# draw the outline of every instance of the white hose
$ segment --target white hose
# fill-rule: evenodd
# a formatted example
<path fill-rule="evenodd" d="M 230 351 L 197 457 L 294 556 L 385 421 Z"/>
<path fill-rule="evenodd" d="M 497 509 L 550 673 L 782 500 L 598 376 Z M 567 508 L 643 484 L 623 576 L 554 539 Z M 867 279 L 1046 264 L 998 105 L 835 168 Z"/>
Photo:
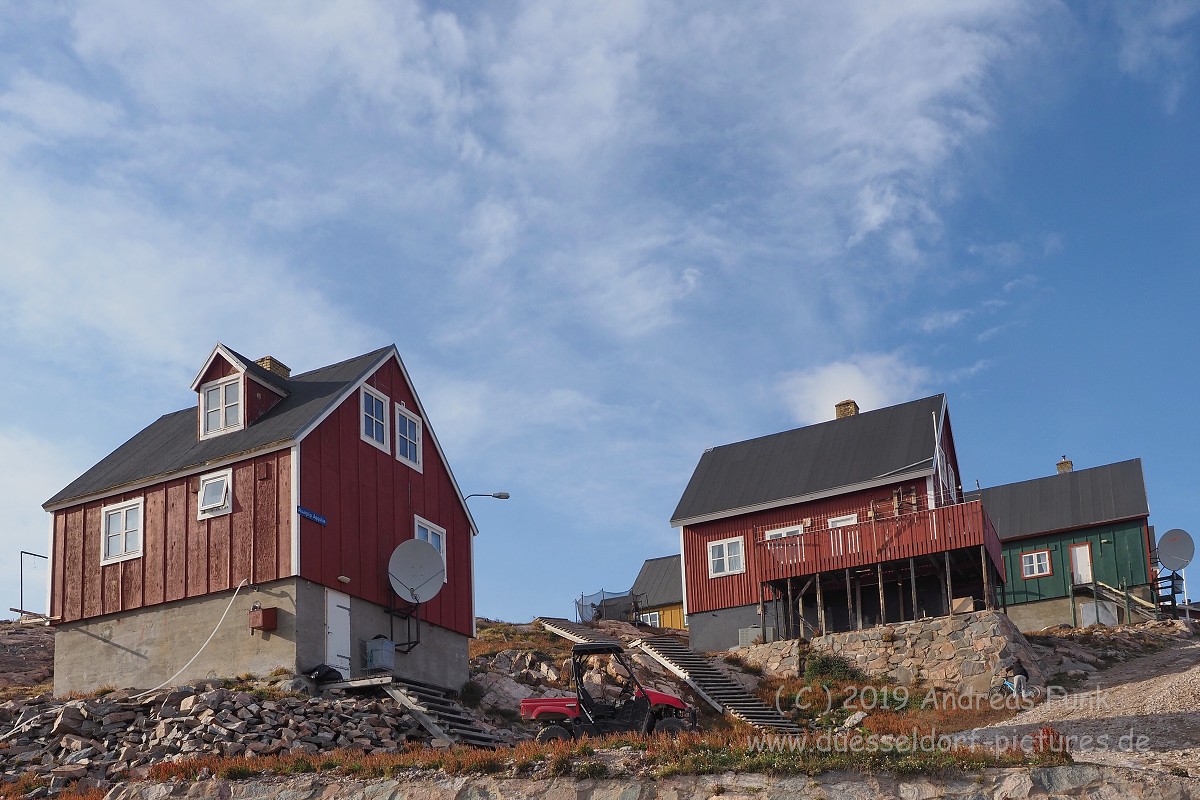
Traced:
<path fill-rule="evenodd" d="M 212 640 L 229 612 L 241 588 L 248 584 L 248 579 L 243 579 L 236 588 L 234 594 L 217 624 L 206 640 L 188 662 L 169 678 L 154 688 L 132 696 L 131 699 L 137 699 L 154 692 L 168 685 L 188 668 L 199 656 Z"/>

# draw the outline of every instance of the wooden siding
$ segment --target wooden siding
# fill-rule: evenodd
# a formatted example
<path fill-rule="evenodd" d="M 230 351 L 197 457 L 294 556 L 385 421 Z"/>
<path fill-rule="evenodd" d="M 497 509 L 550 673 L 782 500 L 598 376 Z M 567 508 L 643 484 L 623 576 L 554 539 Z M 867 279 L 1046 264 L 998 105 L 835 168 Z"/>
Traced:
<path fill-rule="evenodd" d="M 243 579 L 256 584 L 291 575 L 290 503 L 290 451 L 283 450 L 233 464 L 233 507 L 230 514 L 197 521 L 199 475 L 170 480 L 140 490 L 54 511 L 54 557 L 51 579 L 51 614 L 66 622 L 145 607 L 234 588 Z M 143 537 L 141 557 L 101 566 L 102 507 L 139 498 L 143 499 Z"/>
<path fill-rule="evenodd" d="M 284 398 L 248 375 L 243 378 L 244 384 L 246 424 L 252 424 L 266 413 Z"/>
<path fill-rule="evenodd" d="M 757 603 L 762 582 L 860 566 L 984 544 L 1000 572 L 1004 572 L 999 540 L 980 502 L 929 509 L 923 480 L 869 490 L 684 528 L 684 538 L 688 607 L 689 614 Z M 745 570 L 739 574 L 709 578 L 709 542 L 741 537 Z M 772 531 L 792 527 L 807 520 L 804 534 L 774 539 L 765 538 Z M 829 518 L 857 513 L 858 524 L 832 529 L 827 526 Z M 897 507 L 893 490 L 898 490 L 905 500 Z"/>
<path fill-rule="evenodd" d="M 1118 589 L 1125 580 L 1127 587 L 1144 586 L 1150 582 L 1149 565 L 1146 547 L 1148 535 L 1145 519 L 1007 541 L 1003 545 L 1003 556 L 1010 578 L 1005 588 L 1006 603 L 1015 604 L 1068 597 L 1071 576 L 1070 547 L 1074 544 L 1091 544 L 1093 577 L 1098 581 Z M 1022 554 L 1048 549 L 1051 568 L 1051 575 L 1025 579 L 1022 575 Z"/>
<path fill-rule="evenodd" d="M 391 453 L 386 453 L 361 439 L 361 393 L 356 391 L 300 443 L 300 505 L 327 519 L 327 525 L 300 518 L 300 576 L 367 601 L 387 606 L 393 597 L 385 569 L 394 546 L 414 537 L 416 515 L 446 530 L 447 581 L 439 595 L 422 607 L 421 619 L 466 635 L 471 635 L 473 618 L 470 527 L 446 464 L 442 464 L 430 437 L 428 420 L 423 420 L 421 472 L 399 461 L 395 455 L 395 402 L 400 401 L 415 414 L 418 405 L 395 359 L 391 359 L 367 381 L 370 387 L 390 397 Z M 339 583 L 338 576 L 350 577 L 349 584 Z"/>

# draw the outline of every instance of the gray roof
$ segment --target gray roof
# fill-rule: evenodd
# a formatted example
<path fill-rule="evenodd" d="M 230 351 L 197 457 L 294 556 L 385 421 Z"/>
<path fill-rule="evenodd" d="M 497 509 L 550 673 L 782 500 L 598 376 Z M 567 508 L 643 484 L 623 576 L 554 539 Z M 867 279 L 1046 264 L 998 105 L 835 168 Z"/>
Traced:
<path fill-rule="evenodd" d="M 198 404 L 163 416 L 134 436 L 47 501 L 44 508 L 152 479 L 162 478 L 241 454 L 292 441 L 372 370 L 384 355 L 394 351 L 393 345 L 348 360 L 285 379 L 270 372 L 270 383 L 285 392 L 286 396 L 263 416 L 243 430 L 202 440 L 198 439 Z M 259 368 L 252 373 L 257 379 L 264 370 L 251 360 L 246 364 Z"/>
<path fill-rule="evenodd" d="M 675 554 L 645 561 L 631 591 L 642 608 L 654 608 L 683 602 L 681 567 L 681 555 Z"/>
<path fill-rule="evenodd" d="M 877 482 L 908 473 L 932 470 L 935 449 L 934 420 L 940 416 L 946 397 L 939 395 L 715 448 L 704 452 L 674 513 L 671 524 L 677 526 L 698 518 L 713 519 L 757 508 L 770 507 L 800 501 L 809 495 L 832 494 L 841 488 Z"/>
<path fill-rule="evenodd" d="M 969 495 L 968 499 L 980 496 L 1001 541 L 1149 516 L 1141 459 L 1131 460 L 988 488 Z"/>

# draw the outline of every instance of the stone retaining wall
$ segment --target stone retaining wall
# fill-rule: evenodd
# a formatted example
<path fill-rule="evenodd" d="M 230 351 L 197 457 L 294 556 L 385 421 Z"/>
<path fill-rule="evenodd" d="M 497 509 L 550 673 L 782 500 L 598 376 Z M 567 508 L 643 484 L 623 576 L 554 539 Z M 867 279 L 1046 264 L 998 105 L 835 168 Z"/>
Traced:
<path fill-rule="evenodd" d="M 927 619 L 817 637 L 808 644 L 810 648 L 839 654 L 867 674 L 905 685 L 920 683 L 958 693 L 985 693 L 1008 677 L 1018 658 L 1028 670 L 1031 684 L 1044 685 L 1045 680 L 1038 665 L 1038 656 L 1009 618 L 1001 612 L 983 611 L 973 613 Z M 795 640 L 753 646 L 733 651 L 744 661 L 772 675 L 795 676 L 801 654 Z"/>
<path fill-rule="evenodd" d="M 980 773 L 931 777 L 830 773 L 817 776 L 775 777 L 758 774 L 732 774 L 678 777 L 656 780 L 627 778 L 595 780 L 549 779 L 541 780 L 471 777 L 362 781 L 318 777 L 235 782 L 215 780 L 165 784 L 131 783 L 114 789 L 105 800 L 163 800 L 167 798 L 239 800 L 461 800 L 707 800 L 720 795 L 731 800 L 793 800 L 797 798 L 819 798 L 823 800 L 858 800 L 862 798 L 904 798 L 908 800 L 1033 800 L 1037 798 L 1124 798 L 1128 800 L 1192 800 L 1200 797 L 1200 780 L 1160 773 L 1080 764 L 1060 767 L 1025 769 L 989 769 Z"/>

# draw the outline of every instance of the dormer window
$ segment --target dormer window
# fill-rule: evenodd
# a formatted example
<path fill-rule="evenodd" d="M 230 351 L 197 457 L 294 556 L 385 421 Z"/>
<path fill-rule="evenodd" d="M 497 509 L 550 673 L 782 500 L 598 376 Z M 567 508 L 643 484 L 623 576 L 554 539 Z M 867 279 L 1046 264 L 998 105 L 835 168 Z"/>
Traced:
<path fill-rule="evenodd" d="M 200 387 L 201 438 L 210 437 L 242 428 L 242 382 L 239 375 L 230 378 L 210 383 Z"/>

